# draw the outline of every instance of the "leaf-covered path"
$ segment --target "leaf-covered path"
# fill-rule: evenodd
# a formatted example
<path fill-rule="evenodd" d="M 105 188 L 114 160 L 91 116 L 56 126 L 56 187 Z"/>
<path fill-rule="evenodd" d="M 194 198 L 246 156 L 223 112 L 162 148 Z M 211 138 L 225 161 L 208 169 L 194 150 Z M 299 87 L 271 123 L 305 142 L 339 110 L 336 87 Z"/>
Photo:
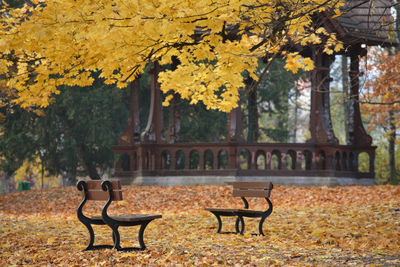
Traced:
<path fill-rule="evenodd" d="M 274 211 L 264 224 L 264 232 L 267 236 L 254 236 L 250 234 L 257 232 L 257 220 L 247 220 L 245 235 L 223 234 L 215 234 L 217 223 L 215 217 L 203 209 L 207 207 L 241 207 L 241 199 L 232 199 L 230 186 L 175 186 L 171 187 L 147 186 L 123 186 L 125 200 L 112 207 L 114 213 L 160 213 L 164 217 L 150 223 L 145 232 L 145 241 L 148 249 L 144 251 L 124 252 L 109 250 L 82 252 L 88 241 L 87 229 L 76 219 L 75 211 L 82 197 L 75 187 L 57 188 L 0 195 L 0 266 L 18 265 L 41 266 L 46 264 L 68 266 L 125 266 L 130 264 L 137 265 L 174 266 L 178 264 L 199 266 L 222 265 L 254 266 L 271 265 L 312 266 L 375 265 L 396 266 L 400 265 L 400 186 L 385 186 L 307 187 L 275 186 L 271 198 L 274 205 Z M 137 245 L 137 227 L 121 228 L 122 246 Z M 112 243 L 110 230 L 103 226 L 96 226 L 98 243 Z M 225 230 L 234 231 L 234 218 L 224 218 Z M 265 202 L 261 199 L 250 203 L 251 207 L 263 209 Z M 99 202 L 92 208 L 85 210 L 91 214 L 96 213 L 101 206 Z"/>

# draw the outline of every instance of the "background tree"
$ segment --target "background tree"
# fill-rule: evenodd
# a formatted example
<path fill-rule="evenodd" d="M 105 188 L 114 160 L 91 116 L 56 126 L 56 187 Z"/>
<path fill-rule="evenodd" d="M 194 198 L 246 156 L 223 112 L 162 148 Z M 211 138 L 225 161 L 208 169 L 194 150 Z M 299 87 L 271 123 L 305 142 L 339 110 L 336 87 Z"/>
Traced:
<path fill-rule="evenodd" d="M 396 146 L 399 142 L 397 138 L 400 121 L 400 43 L 399 39 L 394 39 L 400 37 L 400 21 L 399 17 L 400 11 L 400 3 L 394 0 L 394 7 L 396 15 L 392 25 L 390 27 L 391 31 L 390 34 L 396 42 L 394 48 L 390 48 L 384 51 L 373 50 L 368 57 L 366 68 L 370 76 L 366 84 L 367 91 L 365 94 L 363 101 L 365 105 L 362 106 L 365 111 L 371 114 L 372 120 L 369 128 L 375 128 L 380 127 L 386 132 L 388 143 L 389 175 L 388 182 L 397 184 L 400 180 L 400 175 L 396 165 Z"/>
<path fill-rule="evenodd" d="M 396 54 L 389 54 L 388 51 L 373 51 L 369 54 L 367 69 L 370 76 L 368 81 L 366 83 L 366 87 L 369 90 L 364 94 L 363 101 L 364 105 L 362 106 L 365 112 L 371 116 L 370 128 L 381 128 L 386 132 L 389 146 L 388 145 L 388 150 L 390 174 L 389 183 L 396 183 L 398 174 L 395 160 L 396 158 L 395 153 L 396 143 L 398 143 L 397 134 L 400 124 L 400 51 Z"/>
<path fill-rule="evenodd" d="M 88 175 L 93 179 L 100 179 L 99 170 L 104 171 L 112 167 L 113 159 L 112 145 L 116 144 L 116 139 L 122 130 L 127 118 L 127 102 L 126 92 L 112 86 L 106 86 L 99 78 L 91 87 L 83 87 L 60 88 L 61 93 L 56 98 L 53 104 L 41 112 L 30 112 L 15 106 L 12 112 L 5 112 L 6 116 L 5 122 L 1 124 L 0 146 L 3 154 L 1 168 L 11 175 L 26 159 L 40 158 L 47 171 L 53 174 L 63 174 L 64 184 L 71 184 L 75 182 L 77 174 Z"/>
<path fill-rule="evenodd" d="M 307 74 L 301 71 L 295 74 L 284 69 L 285 62 L 281 59 L 275 59 L 266 71 L 266 64 L 260 64 L 258 73 L 266 72 L 257 84 L 257 88 L 250 90 L 246 90 L 247 96 L 247 108 L 245 114 L 247 114 L 248 142 L 266 141 L 271 142 L 289 142 L 289 129 L 297 126 L 290 123 L 288 117 L 294 114 L 289 114 L 289 105 L 297 105 L 295 98 L 299 93 L 294 83 L 301 77 Z M 250 86 L 254 85 L 254 80 L 251 84 Z"/>

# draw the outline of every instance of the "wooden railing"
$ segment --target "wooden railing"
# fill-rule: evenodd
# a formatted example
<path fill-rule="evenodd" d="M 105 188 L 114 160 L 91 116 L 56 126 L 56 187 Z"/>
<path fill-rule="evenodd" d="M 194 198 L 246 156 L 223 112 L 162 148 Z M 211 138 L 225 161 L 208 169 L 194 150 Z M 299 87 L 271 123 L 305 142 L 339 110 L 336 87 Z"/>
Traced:
<path fill-rule="evenodd" d="M 375 147 L 368 147 L 354 148 L 353 146 L 321 144 L 294 143 L 290 144 L 266 143 L 182 143 L 178 144 L 139 144 L 131 146 L 114 146 L 115 162 L 115 176 L 134 176 L 139 173 L 144 176 L 159 175 L 230 175 L 253 176 L 261 175 L 292 176 L 335 176 L 361 178 L 374 178 L 374 167 Z M 368 161 L 366 169 L 359 164 L 361 155 Z"/>

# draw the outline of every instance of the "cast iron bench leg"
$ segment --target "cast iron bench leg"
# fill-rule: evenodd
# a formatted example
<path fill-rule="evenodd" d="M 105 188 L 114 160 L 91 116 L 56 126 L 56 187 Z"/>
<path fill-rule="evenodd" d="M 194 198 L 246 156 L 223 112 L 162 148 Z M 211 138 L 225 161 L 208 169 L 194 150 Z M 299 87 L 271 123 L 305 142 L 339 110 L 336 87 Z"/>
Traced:
<path fill-rule="evenodd" d="M 84 222 L 86 223 L 81 222 L 85 225 L 89 232 L 90 238 L 88 246 L 82 251 L 84 251 L 93 250 L 109 248 L 113 248 L 113 246 L 111 245 L 94 245 L 94 241 L 95 237 L 93 229 L 90 223 Z"/>
<path fill-rule="evenodd" d="M 84 249 L 84 251 L 88 250 L 92 250 L 95 248 L 93 247 L 94 241 L 94 233 L 93 229 L 90 224 L 86 223 L 84 223 L 84 224 L 88 230 L 89 232 L 90 238 L 88 246 Z"/>
<path fill-rule="evenodd" d="M 239 227 L 240 220 L 238 216 L 235 223 L 235 227 L 236 233 L 239 233 L 240 232 Z"/>
<path fill-rule="evenodd" d="M 265 213 L 261 218 L 259 225 L 259 231 L 260 235 L 261 235 L 265 236 L 264 235 L 262 227 L 265 220 L 272 212 L 273 210 L 273 206 L 271 201 L 267 198 L 265 198 L 269 205 L 269 207 L 267 211 Z"/>
<path fill-rule="evenodd" d="M 212 214 L 214 214 L 217 219 L 218 223 L 218 226 L 217 233 L 220 233 L 222 228 L 222 221 L 220 215 L 216 213 L 212 212 Z"/>
<path fill-rule="evenodd" d="M 260 235 L 264 236 L 263 230 L 262 227 L 265 220 L 267 216 L 263 216 L 260 221 L 259 226 L 259 231 Z"/>
<path fill-rule="evenodd" d="M 118 229 L 118 225 L 110 225 L 111 228 L 113 233 L 113 238 L 114 244 L 113 248 L 119 250 L 121 250 L 120 241 L 120 235 Z"/>
<path fill-rule="evenodd" d="M 239 215 L 237 220 L 240 220 L 241 226 L 240 234 L 243 235 L 244 233 L 245 225 L 243 217 Z"/>
<path fill-rule="evenodd" d="M 145 229 L 150 222 L 151 221 L 148 221 L 141 224 L 138 236 L 138 238 L 140 246 L 140 250 L 145 250 L 146 248 L 143 238 L 144 233 Z"/>

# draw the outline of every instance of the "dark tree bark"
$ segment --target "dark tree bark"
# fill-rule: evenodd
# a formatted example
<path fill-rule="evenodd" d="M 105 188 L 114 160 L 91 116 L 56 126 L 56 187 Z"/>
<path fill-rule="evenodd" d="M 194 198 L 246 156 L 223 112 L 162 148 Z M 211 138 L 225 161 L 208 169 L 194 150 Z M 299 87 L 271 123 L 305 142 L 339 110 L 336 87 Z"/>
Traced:
<path fill-rule="evenodd" d="M 101 178 L 99 174 L 95 165 L 87 156 L 88 155 L 86 147 L 84 144 L 80 144 L 79 147 L 79 149 L 80 155 L 90 178 L 94 180 L 101 180 Z"/>
<path fill-rule="evenodd" d="M 396 165 L 395 158 L 395 151 L 396 131 L 396 127 L 394 122 L 393 111 L 389 111 L 389 124 L 390 129 L 389 136 L 389 146 L 388 150 L 389 154 L 389 164 L 390 172 L 389 183 L 393 184 L 396 183 L 397 177 Z"/>
<path fill-rule="evenodd" d="M 251 77 L 247 77 L 246 81 L 247 101 L 248 99 L 247 108 L 248 133 L 247 140 L 249 142 L 257 142 L 258 140 L 259 134 L 258 121 L 259 113 L 258 115 L 257 100 L 257 96 L 256 83 Z"/>
<path fill-rule="evenodd" d="M 74 168 L 69 170 L 61 174 L 62 181 L 62 185 L 65 186 L 71 186 L 76 185 L 77 181 L 76 175 L 77 177 L 77 172 L 76 167 Z"/>

